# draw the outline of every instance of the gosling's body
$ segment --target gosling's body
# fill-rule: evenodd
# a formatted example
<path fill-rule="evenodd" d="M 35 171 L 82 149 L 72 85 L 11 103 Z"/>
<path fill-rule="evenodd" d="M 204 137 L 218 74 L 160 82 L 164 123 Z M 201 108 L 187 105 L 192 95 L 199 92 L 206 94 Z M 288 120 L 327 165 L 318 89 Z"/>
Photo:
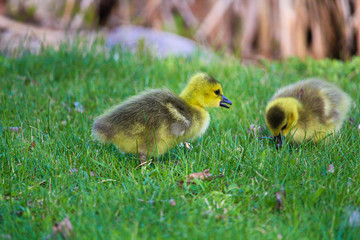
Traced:
<path fill-rule="evenodd" d="M 186 139 L 192 139 L 202 135 L 208 127 L 210 119 L 208 112 L 203 109 L 189 105 L 183 100 L 168 90 L 152 90 L 136 96 L 117 106 L 107 113 L 96 119 L 94 126 L 94 130 L 99 136 L 101 140 L 113 142 L 120 150 L 130 153 L 145 153 L 149 152 L 151 155 L 157 153 L 161 154 L 165 152 L 175 144 Z"/>
<path fill-rule="evenodd" d="M 140 160 L 145 160 L 146 156 L 153 156 L 162 154 L 177 144 L 185 140 L 190 140 L 200 136 L 207 130 L 210 120 L 209 114 L 204 107 L 219 106 L 225 97 L 220 97 L 213 92 L 218 90 L 222 92 L 220 83 L 206 74 L 197 74 L 192 79 L 179 97 L 168 90 L 151 90 L 129 99 L 111 109 L 104 114 L 95 119 L 93 130 L 94 135 L 104 142 L 111 142 L 118 147 L 120 151 L 135 154 L 140 153 Z M 199 84 L 206 84 L 205 89 L 209 88 L 210 93 L 215 100 L 211 99 L 213 102 L 202 99 L 204 89 L 198 89 Z"/>
<path fill-rule="evenodd" d="M 351 100 L 347 94 L 337 87 L 327 82 L 317 79 L 308 79 L 310 80 L 301 81 L 278 90 L 269 102 L 266 109 L 266 122 L 271 132 L 277 137 L 282 133 L 284 136 L 290 134 L 292 141 L 298 143 L 303 141 L 312 139 L 316 142 L 328 135 L 339 130 L 343 123 L 350 108 Z"/>

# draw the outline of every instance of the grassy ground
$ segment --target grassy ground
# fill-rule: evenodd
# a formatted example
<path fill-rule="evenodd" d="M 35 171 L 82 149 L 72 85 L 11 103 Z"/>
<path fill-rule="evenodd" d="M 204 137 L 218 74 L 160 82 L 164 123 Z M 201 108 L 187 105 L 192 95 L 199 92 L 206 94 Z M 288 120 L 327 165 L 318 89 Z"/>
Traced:
<path fill-rule="evenodd" d="M 59 224 L 68 216 L 74 230 L 69 236 L 82 239 L 97 238 L 101 239 L 176 238 L 213 239 L 360 239 L 360 165 L 359 160 L 360 114 L 354 103 L 350 115 L 353 120 L 346 121 L 339 137 L 331 138 L 329 145 L 308 143 L 291 149 L 287 145 L 277 152 L 273 143 L 267 138 L 254 137 L 247 131 L 250 125 L 264 126 L 264 109 L 267 101 L 278 87 L 312 76 L 323 77 L 338 85 L 351 95 L 356 104 L 360 101 L 359 87 L 360 81 L 359 70 L 360 58 L 344 63 L 330 60 L 320 61 L 291 59 L 282 63 L 265 63 L 260 67 L 244 67 L 233 59 L 221 58 L 209 62 L 196 58 L 192 59 L 176 58 L 157 60 L 146 54 L 134 54 L 115 52 L 108 54 L 63 47 L 59 51 L 45 50 L 39 55 L 25 55 L 19 58 L 0 57 L 0 175 L 0 239 L 42 239 L 52 236 L 54 226 L 60 229 L 55 237 L 66 235 L 66 228 Z M 90 138 L 92 120 L 107 108 L 127 97 L 149 88 L 167 87 L 179 93 L 190 75 L 198 71 L 207 71 L 222 82 L 226 96 L 234 102 L 231 109 L 210 109 L 212 120 L 206 135 L 192 143 L 193 149 L 189 151 L 178 146 L 143 170 L 135 167 L 139 164 L 135 156 L 121 154 L 112 145 L 103 145 Z M 177 183 L 193 172 L 207 170 L 216 175 L 223 173 L 224 177 L 181 188 Z M 334 171 L 328 171 L 329 165 L 334 166 Z M 261 134 L 269 135 L 266 130 Z"/>

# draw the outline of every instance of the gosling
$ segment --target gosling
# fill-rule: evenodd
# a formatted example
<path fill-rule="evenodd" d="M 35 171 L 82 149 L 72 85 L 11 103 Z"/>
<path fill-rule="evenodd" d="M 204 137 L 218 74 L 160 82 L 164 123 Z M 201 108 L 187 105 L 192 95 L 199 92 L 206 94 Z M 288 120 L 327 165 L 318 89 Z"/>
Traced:
<path fill-rule="evenodd" d="M 265 115 L 266 124 L 276 139 L 277 144 L 277 148 L 282 147 L 282 140 L 281 135 L 285 136 L 290 134 L 292 142 L 297 143 L 307 140 L 312 140 L 316 142 L 330 134 L 339 131 L 346 117 L 351 105 L 351 99 L 347 94 L 337 87 L 327 82 L 317 79 L 308 79 L 279 89 L 270 100 L 266 108 L 266 117 Z"/>
<path fill-rule="evenodd" d="M 126 153 L 139 154 L 140 161 L 143 165 L 149 156 L 159 156 L 163 154 L 171 148 L 183 141 L 198 138 L 205 132 L 209 125 L 210 117 L 206 108 L 217 107 L 223 107 L 228 108 L 233 103 L 223 95 L 222 85 L 213 77 L 205 73 L 199 73 L 192 76 L 190 80 L 179 96 L 168 90 L 157 89 L 143 92 L 139 95 L 132 97 L 107 111 L 102 115 L 96 118 L 93 125 L 93 135 L 102 142 L 110 142 L 117 146 L 119 150 Z"/>

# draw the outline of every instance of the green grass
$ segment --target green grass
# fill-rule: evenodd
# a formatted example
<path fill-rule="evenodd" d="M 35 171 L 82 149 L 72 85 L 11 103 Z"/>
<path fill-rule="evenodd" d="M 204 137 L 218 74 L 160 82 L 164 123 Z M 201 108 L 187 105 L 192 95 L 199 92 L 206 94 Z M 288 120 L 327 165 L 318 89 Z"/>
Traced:
<path fill-rule="evenodd" d="M 360 226 L 349 222 L 350 216 L 360 212 L 360 174 L 359 151 L 360 147 L 359 110 L 354 104 L 350 113 L 353 123 L 346 121 L 339 137 L 331 138 L 328 145 L 322 142 L 315 144 L 309 143 L 290 149 L 288 145 L 277 151 L 273 142 L 266 138 L 252 137 L 247 131 L 251 123 L 264 127 L 264 106 L 277 88 L 304 78 L 318 76 L 336 84 L 350 94 L 356 104 L 360 101 L 359 57 L 346 63 L 330 60 L 319 61 L 290 59 L 281 63 L 264 63 L 258 67 L 244 67 L 235 59 L 220 57 L 209 62 L 196 57 L 190 59 L 182 58 L 156 59 L 147 54 L 122 53 L 116 50 L 110 54 L 92 49 L 84 49 L 62 46 L 59 51 L 45 49 L 38 55 L 26 54 L 17 58 L 0 56 L 0 212 L 0 239 L 44 239 L 52 234 L 53 226 L 68 216 L 74 228 L 72 239 L 145 239 L 149 238 L 230 239 L 360 239 Z M 149 88 L 166 87 L 180 93 L 190 75 L 198 71 L 207 71 L 222 82 L 226 96 L 234 102 L 231 109 L 211 109 L 211 125 L 204 136 L 192 142 L 193 148 L 190 152 L 178 146 L 144 169 L 135 168 L 139 163 L 135 156 L 119 153 L 114 146 L 100 144 L 90 137 L 93 119 L 107 108 L 130 96 Z M 208 169 L 215 175 L 224 174 L 224 177 L 209 181 L 200 181 L 195 185 L 179 187 L 177 182 L 185 179 L 188 174 Z M 282 208 L 277 207 L 275 193 L 282 190 L 286 192 Z M 76 111 L 74 102 L 82 105 L 84 112 Z M 326 170 L 330 163 L 335 167 L 334 174 Z M 22 127 L 19 133 L 11 131 L 10 127 Z M 262 134 L 269 135 L 266 129 Z"/>

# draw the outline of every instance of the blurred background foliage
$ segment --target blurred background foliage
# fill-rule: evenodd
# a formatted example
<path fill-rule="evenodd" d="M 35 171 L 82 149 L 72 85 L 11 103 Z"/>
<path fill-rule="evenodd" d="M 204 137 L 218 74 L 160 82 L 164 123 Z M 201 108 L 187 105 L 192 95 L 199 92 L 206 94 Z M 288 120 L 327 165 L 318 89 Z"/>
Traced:
<path fill-rule="evenodd" d="M 38 27 L 29 31 L 39 38 L 45 32 L 56 36 L 48 38 L 57 40 L 63 31 L 85 31 L 89 32 L 110 31 L 120 26 L 135 25 L 174 33 L 191 39 L 204 46 L 234 54 L 244 59 L 282 59 L 292 56 L 296 56 L 302 59 L 309 56 L 316 59 L 327 57 L 346 60 L 355 55 L 360 55 L 360 0 L 355 0 L 0 0 L 0 21 L 1 37 L 10 43 L 9 31 L 23 37 L 24 32 L 23 28 L 18 29 L 12 25 L 18 22 Z M 3 49 L 5 41 L 1 41 Z"/>

